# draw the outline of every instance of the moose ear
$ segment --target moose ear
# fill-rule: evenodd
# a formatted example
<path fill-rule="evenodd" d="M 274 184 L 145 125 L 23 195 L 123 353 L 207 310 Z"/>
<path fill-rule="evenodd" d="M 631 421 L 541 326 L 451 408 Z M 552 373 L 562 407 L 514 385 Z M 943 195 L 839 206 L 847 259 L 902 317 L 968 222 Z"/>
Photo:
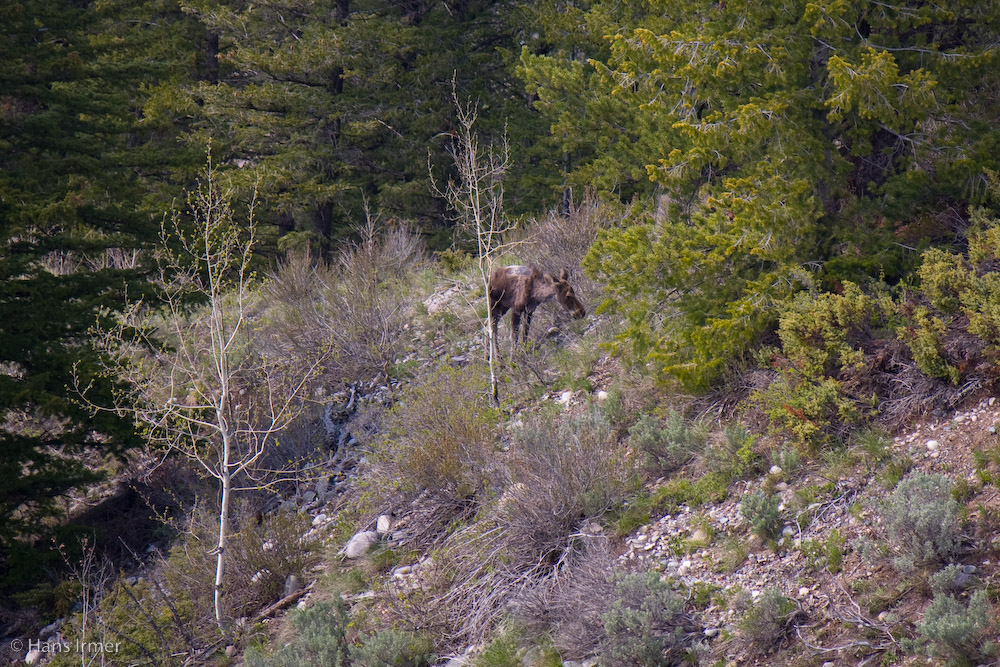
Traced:
<path fill-rule="evenodd" d="M 560 276 L 560 280 L 563 281 L 567 281 L 568 279 L 568 273 L 567 269 L 563 268 L 561 271 Z"/>

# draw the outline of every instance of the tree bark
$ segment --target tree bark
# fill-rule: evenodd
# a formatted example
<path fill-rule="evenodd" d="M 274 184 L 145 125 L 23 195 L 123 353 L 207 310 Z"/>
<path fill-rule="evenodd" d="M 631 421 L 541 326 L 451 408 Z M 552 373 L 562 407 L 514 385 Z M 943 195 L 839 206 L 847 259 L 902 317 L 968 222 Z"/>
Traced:
<path fill-rule="evenodd" d="M 333 202 L 328 201 L 318 204 L 314 215 L 313 226 L 313 231 L 319 246 L 318 250 L 321 255 L 325 254 L 327 248 L 332 234 Z"/>
<path fill-rule="evenodd" d="M 205 59 L 205 75 L 206 81 L 213 84 L 218 83 L 219 67 L 218 57 L 219 51 L 219 32 L 212 30 L 208 30 L 206 36 Z"/>
<path fill-rule="evenodd" d="M 349 13 L 349 0 L 337 0 L 334 17 L 337 22 L 343 22 L 347 17 Z"/>
<path fill-rule="evenodd" d="M 222 490 L 219 523 L 218 541 L 216 548 L 216 573 L 214 585 L 214 600 L 216 621 L 220 629 L 224 634 L 228 634 L 228 624 L 223 613 L 223 601 L 224 595 L 223 582 L 224 578 L 226 550 L 228 539 L 228 532 L 231 486 L 231 477 L 229 465 L 231 453 L 230 441 L 228 435 L 223 435 L 223 460 L 221 474 L 221 482 Z"/>
<path fill-rule="evenodd" d="M 496 370 L 497 356 L 496 334 L 497 324 L 493 310 L 490 303 L 489 278 L 492 268 L 488 263 L 484 268 L 481 264 L 480 270 L 484 280 L 484 284 L 487 297 L 487 324 L 488 360 L 490 379 L 490 384 L 492 400 L 495 407 L 499 407 L 499 397 L 498 382 Z"/>

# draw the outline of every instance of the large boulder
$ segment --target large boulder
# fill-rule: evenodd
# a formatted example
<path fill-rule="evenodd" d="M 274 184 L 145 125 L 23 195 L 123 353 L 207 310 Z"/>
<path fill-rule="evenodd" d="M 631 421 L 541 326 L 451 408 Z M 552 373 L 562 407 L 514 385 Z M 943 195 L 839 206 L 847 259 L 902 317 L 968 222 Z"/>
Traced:
<path fill-rule="evenodd" d="M 350 539 L 345 548 L 345 554 L 347 558 L 354 559 L 363 557 L 379 540 L 379 534 L 375 531 L 364 531 L 356 534 Z"/>

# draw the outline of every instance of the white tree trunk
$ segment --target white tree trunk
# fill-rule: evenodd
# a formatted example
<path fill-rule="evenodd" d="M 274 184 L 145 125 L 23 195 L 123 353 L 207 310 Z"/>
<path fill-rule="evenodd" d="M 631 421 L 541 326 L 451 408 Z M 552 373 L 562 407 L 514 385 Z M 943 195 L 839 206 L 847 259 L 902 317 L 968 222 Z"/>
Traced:
<path fill-rule="evenodd" d="M 491 392 L 494 405 L 499 407 L 499 400 L 498 381 L 496 371 L 496 361 L 497 351 L 495 331 L 496 331 L 496 324 L 494 321 L 493 309 L 489 307 L 488 284 L 487 287 L 487 336 L 489 349 L 488 356 L 488 363 L 489 367 Z"/>
<path fill-rule="evenodd" d="M 228 434 L 223 433 L 223 456 L 220 479 L 222 490 L 220 507 L 218 539 L 216 550 L 216 573 L 214 587 L 215 618 L 220 629 L 224 634 L 229 630 L 223 612 L 223 598 L 224 592 L 223 585 L 228 532 L 231 486 L 231 471 L 230 467 L 231 445 Z"/>

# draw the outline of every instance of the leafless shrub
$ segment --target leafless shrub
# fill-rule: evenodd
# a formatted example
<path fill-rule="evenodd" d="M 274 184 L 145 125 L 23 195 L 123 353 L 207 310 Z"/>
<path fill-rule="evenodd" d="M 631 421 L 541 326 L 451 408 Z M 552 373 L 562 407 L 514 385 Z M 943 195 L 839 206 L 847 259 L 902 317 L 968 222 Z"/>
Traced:
<path fill-rule="evenodd" d="M 314 546 L 301 538 L 310 525 L 307 516 L 280 512 L 261 517 L 252 504 L 240 501 L 234 509 L 233 530 L 228 548 L 229 575 L 225 600 L 227 614 L 232 618 L 249 617 L 280 597 L 287 577 L 293 574 L 303 579 L 303 573 L 315 560 Z M 183 535 L 175 542 L 163 567 L 165 585 L 170 594 L 190 605 L 192 632 L 207 643 L 218 635 L 213 627 L 212 565 L 215 557 L 206 546 L 212 545 L 217 513 L 200 506 L 189 517 Z"/>
<path fill-rule="evenodd" d="M 189 610 L 184 603 L 168 595 L 156 574 L 148 573 L 142 577 L 116 577 L 111 562 L 96 559 L 91 550 L 72 568 L 78 579 L 81 606 L 80 611 L 66 618 L 59 630 L 62 640 L 78 647 L 77 664 L 142 664 L 181 665 L 185 657 L 195 653 L 198 640 L 191 632 Z M 97 646 L 114 646 L 114 653 L 93 650 Z M 66 656 L 57 655 L 52 664 L 70 664 L 61 660 Z"/>
<path fill-rule="evenodd" d="M 892 431 L 915 418 L 928 415 L 938 410 L 955 408 L 968 395 L 992 380 L 990 364 L 983 353 L 983 342 L 960 326 L 949 330 L 944 340 L 944 348 L 947 359 L 962 370 L 964 380 L 957 385 L 940 378 L 931 377 L 921 371 L 905 343 L 900 340 L 879 340 L 865 355 L 866 372 L 856 380 L 856 385 L 851 388 L 856 395 L 880 397 L 877 422 Z"/>
<path fill-rule="evenodd" d="M 502 488 L 506 488 L 495 510 L 499 523 L 504 524 L 510 549 L 524 553 L 551 554 L 564 550 L 566 536 L 581 519 L 600 515 L 622 500 L 636 485 L 635 465 L 631 457 L 616 443 L 611 425 L 599 410 L 592 408 L 582 414 L 555 422 L 542 416 L 531 419 L 516 434 L 503 469 Z"/>
<path fill-rule="evenodd" d="M 433 629 L 456 645 L 478 641 L 486 637 L 522 593 L 533 588 L 564 566 L 579 535 L 578 528 L 587 518 L 598 516 L 623 498 L 633 488 L 634 468 L 631 459 L 620 452 L 606 420 L 596 409 L 559 422 L 543 417 L 532 419 L 516 437 L 504 459 L 495 465 L 493 487 L 505 489 L 498 499 L 479 511 L 479 520 L 449 536 L 436 553 L 430 587 L 418 604 L 411 608 L 420 610 L 419 620 L 403 607 L 395 611 L 417 627 Z"/>
<path fill-rule="evenodd" d="M 607 612 L 616 589 L 612 574 L 618 564 L 613 550 L 607 538 L 589 537 L 563 568 L 553 569 L 550 575 L 525 592 L 516 602 L 516 616 L 530 634 L 551 636 L 554 645 L 564 659 L 582 660 L 597 653 L 605 630 L 602 615 Z"/>
<path fill-rule="evenodd" d="M 361 230 L 361 241 L 344 248 L 338 256 L 335 272 L 336 282 L 326 282 L 324 286 L 330 306 L 329 334 L 342 376 L 361 380 L 379 373 L 387 373 L 400 355 L 405 327 L 409 322 L 408 308 L 413 297 L 411 286 L 406 282 L 407 276 L 418 267 L 424 258 L 422 245 L 417 237 L 405 228 L 395 227 L 379 233 L 371 220 Z"/>
<path fill-rule="evenodd" d="M 48 253 L 41 258 L 40 265 L 53 275 L 69 275 L 82 271 L 92 272 L 113 269 L 136 269 L 144 258 L 144 253 L 138 249 L 132 248 L 121 248 L 111 247 L 92 253 L 82 253 L 69 250 L 55 250 Z"/>
<path fill-rule="evenodd" d="M 548 574 L 555 565 L 548 557 L 513 550 L 504 526 L 496 522 L 494 518 L 482 518 L 449 536 L 435 553 L 432 566 L 420 569 L 424 589 L 414 598 L 389 593 L 384 602 L 391 607 L 390 622 L 399 623 L 402 627 L 431 630 L 446 651 L 484 640 L 507 614 L 509 604 L 521 592 L 533 587 Z"/>
<path fill-rule="evenodd" d="M 607 202 L 588 194 L 582 202 L 572 205 L 566 214 L 553 211 L 529 225 L 525 233 L 523 249 L 519 250 L 526 262 L 535 264 L 547 271 L 556 272 L 565 267 L 570 273 L 571 281 L 576 291 L 591 309 L 600 295 L 600 287 L 597 282 L 584 275 L 580 268 L 581 262 L 600 231 L 623 218 L 624 211 Z"/>
<path fill-rule="evenodd" d="M 376 220 L 371 219 L 358 230 L 359 240 L 343 248 L 332 265 L 316 262 L 305 252 L 292 253 L 268 279 L 263 292 L 266 306 L 260 331 L 269 348 L 291 361 L 314 358 L 322 350 L 331 355 L 319 382 L 325 392 L 337 390 L 347 383 L 387 373 L 401 354 L 412 293 L 406 280 L 424 261 L 424 251 L 419 238 L 404 227 L 397 226 L 379 230 Z"/>
<path fill-rule="evenodd" d="M 307 251 L 295 251 L 290 253 L 268 277 L 262 292 L 268 315 L 261 328 L 268 346 L 286 358 L 312 358 L 326 343 L 327 318 L 330 310 L 324 291 L 320 286 L 328 282 L 335 282 L 332 270 L 326 264 L 314 262 Z"/>
<path fill-rule="evenodd" d="M 58 276 L 74 274 L 80 270 L 83 265 L 83 262 L 77 253 L 67 250 L 55 250 L 46 254 L 41 260 L 42 267 L 50 273 Z"/>
<path fill-rule="evenodd" d="M 459 502 L 473 497 L 484 488 L 489 463 L 496 453 L 498 412 L 488 404 L 483 373 L 442 365 L 428 371 L 421 379 L 408 387 L 383 419 L 384 437 L 374 445 L 366 475 L 371 481 L 372 493 L 409 500 L 425 491 L 447 503 Z"/>
<path fill-rule="evenodd" d="M 244 605 L 245 612 L 255 612 L 282 597 L 288 577 L 293 574 L 301 581 L 305 581 L 305 573 L 318 557 L 315 540 L 305 537 L 310 526 L 312 517 L 301 513 L 280 511 L 264 515 L 247 516 L 233 542 L 233 587 L 242 589 L 246 592 L 237 601 Z"/>

